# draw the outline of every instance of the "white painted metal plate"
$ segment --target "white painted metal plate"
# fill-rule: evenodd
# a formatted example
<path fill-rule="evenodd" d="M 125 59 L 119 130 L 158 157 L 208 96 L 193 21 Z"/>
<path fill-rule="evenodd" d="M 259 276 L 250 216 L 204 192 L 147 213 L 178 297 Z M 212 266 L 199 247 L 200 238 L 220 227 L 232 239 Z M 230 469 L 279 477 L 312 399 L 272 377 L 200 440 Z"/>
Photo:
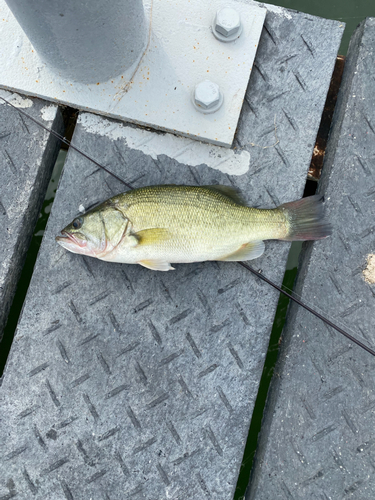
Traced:
<path fill-rule="evenodd" d="M 232 143 L 267 10 L 257 5 L 230 1 L 225 3 L 236 8 L 240 14 L 243 28 L 241 35 L 235 42 L 223 43 L 212 35 L 212 23 L 217 9 L 223 6 L 222 0 L 203 1 L 195 0 L 176 2 L 164 0 L 145 0 L 144 5 L 151 27 L 148 47 L 138 65 L 110 81 L 87 84 L 67 80 L 50 69 L 41 61 L 3 0 L 0 0 L 0 87 L 17 91 L 92 112 L 139 124 L 230 147 Z M 219 85 L 224 98 L 223 106 L 213 114 L 203 114 L 196 110 L 191 102 L 195 85 L 206 78 Z"/>

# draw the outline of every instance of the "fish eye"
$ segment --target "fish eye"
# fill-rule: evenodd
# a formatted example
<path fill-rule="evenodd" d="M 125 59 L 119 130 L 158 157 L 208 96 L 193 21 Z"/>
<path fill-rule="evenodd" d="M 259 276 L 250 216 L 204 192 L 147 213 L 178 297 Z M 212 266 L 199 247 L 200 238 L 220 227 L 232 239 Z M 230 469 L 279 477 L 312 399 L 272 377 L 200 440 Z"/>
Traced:
<path fill-rule="evenodd" d="M 83 219 L 80 217 L 76 219 L 75 219 L 72 224 L 73 228 L 76 229 L 80 229 L 82 227 L 83 223 Z"/>

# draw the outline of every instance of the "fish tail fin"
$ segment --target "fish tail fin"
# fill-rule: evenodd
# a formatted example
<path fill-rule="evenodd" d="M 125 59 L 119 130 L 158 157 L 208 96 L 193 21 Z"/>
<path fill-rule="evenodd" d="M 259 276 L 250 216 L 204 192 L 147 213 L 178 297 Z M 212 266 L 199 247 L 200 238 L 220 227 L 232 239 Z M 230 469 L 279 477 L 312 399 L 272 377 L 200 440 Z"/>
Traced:
<path fill-rule="evenodd" d="M 323 200 L 323 196 L 319 195 L 314 195 L 300 200 L 283 204 L 278 208 L 282 209 L 286 217 L 288 229 L 288 233 L 284 240 L 288 241 L 305 240 L 314 240 L 326 238 L 332 233 L 332 226 L 324 219 Z"/>

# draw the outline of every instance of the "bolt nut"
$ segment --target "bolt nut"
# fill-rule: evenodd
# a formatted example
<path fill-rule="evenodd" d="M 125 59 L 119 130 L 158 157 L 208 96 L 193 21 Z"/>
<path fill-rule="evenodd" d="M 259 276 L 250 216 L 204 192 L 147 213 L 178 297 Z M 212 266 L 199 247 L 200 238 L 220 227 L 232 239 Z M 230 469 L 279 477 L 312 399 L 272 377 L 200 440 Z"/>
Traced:
<path fill-rule="evenodd" d="M 230 7 L 225 7 L 218 10 L 215 17 L 212 27 L 213 33 L 217 39 L 221 41 L 228 42 L 232 41 L 238 38 L 242 32 L 242 28 L 240 16 L 238 12 L 234 8 Z"/>
<path fill-rule="evenodd" d="M 206 114 L 215 112 L 220 108 L 223 102 L 223 95 L 221 94 L 219 86 L 215 83 L 209 80 L 205 80 L 196 85 L 194 90 L 193 101 L 194 107 L 199 111 Z"/>

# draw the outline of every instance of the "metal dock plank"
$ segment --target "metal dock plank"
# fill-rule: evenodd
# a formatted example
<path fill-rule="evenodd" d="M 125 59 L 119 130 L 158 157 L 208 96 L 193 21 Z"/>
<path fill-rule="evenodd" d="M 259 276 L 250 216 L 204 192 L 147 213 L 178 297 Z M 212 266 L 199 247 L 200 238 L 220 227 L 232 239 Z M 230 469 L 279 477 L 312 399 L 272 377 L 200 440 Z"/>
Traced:
<path fill-rule="evenodd" d="M 0 341 L 2 337 L 4 328 L 22 268 L 44 197 L 58 151 L 58 140 L 29 120 L 16 112 L 0 100 L 0 259 L 1 263 L 0 272 Z M 57 107 L 39 99 L 23 98 L 6 91 L 1 91 L 1 96 L 26 109 L 31 116 L 43 122 L 46 126 L 53 127 L 58 131 L 63 127 L 61 114 Z"/>
<path fill-rule="evenodd" d="M 70 150 L 44 238 L 0 393 L 0 419 L 8 425 L 0 427 L 0 442 L 6 451 L 6 466 L 0 468 L 0 496 L 17 494 L 17 498 L 40 498 L 94 499 L 156 498 L 229 500 L 233 496 L 278 297 L 273 290 L 255 280 L 237 263 L 203 263 L 177 266 L 174 272 L 158 273 L 136 266 L 111 264 L 69 253 L 57 245 L 53 236 L 78 213 L 81 203 L 85 208 L 124 189 L 122 185 Z M 86 114 L 81 115 L 72 142 L 136 186 L 163 183 L 230 184 L 241 189 L 249 204 L 270 207 L 301 196 L 342 32 L 340 23 L 279 9 L 269 11 L 257 57 L 259 71 L 253 72 L 235 143 L 238 156 L 249 150 L 252 156 L 248 171 L 226 173 L 222 157 L 212 168 L 203 163 L 197 166 L 181 159 L 193 153 L 198 144 L 189 140 L 141 130 L 142 141 L 130 144 L 129 136 L 135 128 Z M 284 242 L 267 242 L 265 254 L 253 264 L 278 283 L 282 281 L 289 244 Z M 141 149 L 159 146 L 164 140 L 177 146 L 174 159 L 169 146 L 157 154 Z M 224 157 L 234 152 L 222 150 Z"/>
<path fill-rule="evenodd" d="M 375 425 L 374 358 L 294 304 L 289 311 L 279 359 L 269 396 L 255 463 L 247 497 L 253 500 L 319 498 L 335 499 L 350 498 L 373 499 L 375 486 L 373 429 Z M 320 189 L 325 197 L 328 216 L 334 228 L 333 234 L 329 239 L 306 246 L 297 283 L 297 291 L 310 306 L 318 309 L 353 335 L 372 346 L 375 340 L 374 284 L 366 283 L 363 272 L 366 267 L 367 256 L 374 253 L 373 223 L 375 214 L 374 193 L 375 178 L 374 103 L 375 79 L 375 18 L 369 18 L 360 24 L 351 41 L 327 150 Z"/>

